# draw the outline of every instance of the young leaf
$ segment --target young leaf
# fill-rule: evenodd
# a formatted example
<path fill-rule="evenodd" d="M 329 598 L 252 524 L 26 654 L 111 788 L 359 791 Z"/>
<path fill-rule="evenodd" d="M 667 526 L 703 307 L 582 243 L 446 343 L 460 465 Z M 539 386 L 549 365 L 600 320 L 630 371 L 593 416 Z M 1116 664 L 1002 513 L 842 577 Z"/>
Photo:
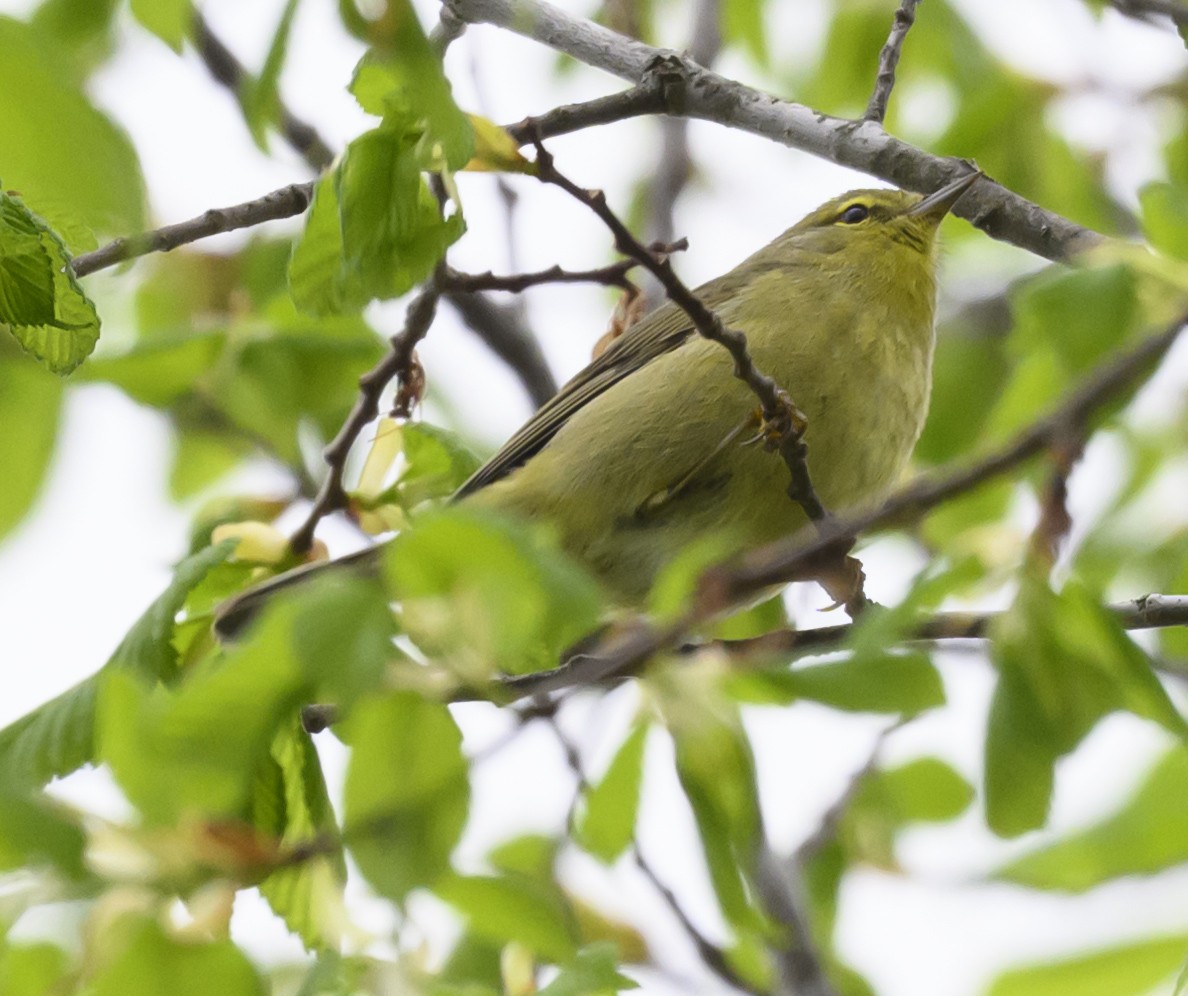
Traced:
<path fill-rule="evenodd" d="M 1188 934 L 1143 941 L 1068 959 L 1011 970 L 1000 976 L 990 987 L 986 996 L 1142 996 L 1153 991 L 1158 984 L 1172 979 L 1188 954 Z"/>
<path fill-rule="evenodd" d="M 1014 836 L 1044 824 L 1051 794 L 1055 761 L 1075 748 L 1104 715 L 1123 709 L 1152 720 L 1181 737 L 1188 733 L 1188 725 L 1175 709 L 1146 656 L 1114 619 L 1086 590 L 1071 580 L 1058 595 L 1034 571 L 1025 572 L 1014 604 L 995 629 L 991 652 L 1000 673 L 987 732 L 985 783 L 987 816 L 990 827 L 1001 836 Z"/>
<path fill-rule="evenodd" d="M 187 35 L 194 15 L 191 0 L 131 0 L 131 10 L 133 15 L 141 25 L 179 53 Z"/>
<path fill-rule="evenodd" d="M 460 836 L 467 814 L 470 794 L 467 762 L 461 751 L 461 733 L 446 707 L 407 692 L 362 701 L 341 729 L 352 750 L 346 777 L 344 808 L 344 836 L 361 871 L 377 891 L 400 903 L 412 889 L 433 884 L 448 870 L 450 855 Z"/>
<path fill-rule="evenodd" d="M 584 948 L 577 953 L 572 965 L 567 967 L 548 985 L 539 991 L 539 996 L 590 996 L 590 994 L 617 993 L 639 988 L 639 984 L 618 972 L 618 955 L 613 943 L 598 943 Z"/>
<path fill-rule="evenodd" d="M 584 805 L 576 826 L 576 838 L 581 847 L 605 863 L 614 862 L 629 845 L 634 835 L 641 788 L 643 759 L 649 727 L 646 722 L 637 722 L 614 756 L 601 781 L 590 787 L 584 796 Z"/>
<path fill-rule="evenodd" d="M 280 74 L 284 64 L 292 24 L 299 0 L 287 0 L 276 29 L 262 70 L 258 78 L 250 79 L 239 94 L 245 117 L 254 140 L 261 150 L 267 151 L 266 129 L 275 122 L 279 104 L 278 86 Z"/>
<path fill-rule="evenodd" d="M 60 238 L 17 197 L 0 191 L 0 324 L 6 325 L 22 346 L 55 373 L 70 373 L 91 353 L 99 336 L 99 319 L 94 307 L 83 291 L 72 271 L 68 251 Z"/>
<path fill-rule="evenodd" d="M 0 488 L 0 539 L 23 519 L 32 506 L 40 490 L 54 452 L 63 398 L 63 386 L 61 381 L 5 343 L 0 342 L 0 425 L 6 428 L 0 435 L 0 467 L 4 467 L 4 486 Z"/>
<path fill-rule="evenodd" d="M 15 784 L 43 785 L 54 777 L 61 777 L 95 759 L 95 698 L 102 673 L 124 670 L 148 680 L 172 681 L 175 677 L 176 653 L 172 645 L 175 619 L 190 593 L 214 567 L 227 560 L 229 547 L 208 547 L 178 564 L 170 585 L 135 624 L 101 671 L 0 731 L 0 777 Z"/>
<path fill-rule="evenodd" d="M 1139 789 L 1123 807 L 1099 823 L 1040 848 L 1007 864 L 994 877 L 1034 888 L 1080 892 L 1122 876 L 1154 873 L 1188 861 L 1188 788 L 1188 749 L 1176 746 L 1155 765 Z"/>

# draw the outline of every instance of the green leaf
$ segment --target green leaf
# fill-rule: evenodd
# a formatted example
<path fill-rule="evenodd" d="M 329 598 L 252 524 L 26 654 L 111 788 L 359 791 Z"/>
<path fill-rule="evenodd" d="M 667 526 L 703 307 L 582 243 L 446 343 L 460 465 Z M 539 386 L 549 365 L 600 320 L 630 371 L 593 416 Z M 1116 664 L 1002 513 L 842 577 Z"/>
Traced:
<path fill-rule="evenodd" d="M 1153 991 L 1156 985 L 1172 979 L 1188 952 L 1188 934 L 1143 941 L 1056 962 L 1015 969 L 1001 975 L 990 987 L 987 996 L 1142 996 Z"/>
<path fill-rule="evenodd" d="M 575 838 L 582 848 L 608 864 L 616 860 L 630 844 L 634 835 L 640 796 L 643 760 L 649 726 L 646 722 L 637 722 L 614 756 L 602 779 L 586 791 L 583 798 L 584 806 L 577 823 Z"/>
<path fill-rule="evenodd" d="M 402 426 L 402 446 L 406 465 L 396 485 L 396 497 L 404 508 L 411 509 L 424 501 L 451 495 L 482 463 L 455 434 L 424 422 L 413 422 Z"/>
<path fill-rule="evenodd" d="M 169 938 L 156 921 L 145 919 L 130 927 L 122 949 L 109 960 L 101 960 L 87 990 L 94 996 L 126 996 L 130 994 L 169 993 L 173 996 L 208 996 L 211 992 L 224 996 L 262 996 L 266 991 L 264 984 L 245 955 L 229 940 L 198 943 Z"/>
<path fill-rule="evenodd" d="M 95 759 L 95 700 L 101 674 L 122 670 L 147 679 L 167 681 L 174 680 L 177 655 L 172 645 L 175 619 L 190 593 L 206 575 L 229 556 L 229 546 L 209 547 L 177 564 L 171 583 L 131 629 L 102 670 L 0 731 L 0 778 L 13 784 L 43 785 L 54 777 L 61 777 Z"/>
<path fill-rule="evenodd" d="M 193 812 L 221 817 L 241 815 L 278 732 L 307 700 L 315 699 L 349 706 L 360 690 L 375 685 L 389 649 L 391 618 L 375 585 L 354 577 L 329 578 L 274 603 L 245 642 L 232 647 L 221 660 L 207 660 L 173 690 L 149 686 L 124 671 L 109 673 L 101 689 L 97 721 L 100 752 L 128 797 L 149 822 L 169 823 Z"/>
<path fill-rule="evenodd" d="M 83 858 L 85 839 L 77 820 L 65 810 L 41 796 L 4 784 L 0 786 L 0 869 L 8 871 L 48 864 L 61 874 L 72 879 L 84 879 L 87 875 Z"/>
<path fill-rule="evenodd" d="M 496 518 L 472 507 L 455 506 L 428 511 L 391 543 L 385 566 L 394 597 L 401 603 L 401 616 L 406 632 L 427 655 L 446 664 L 465 681 L 484 681 L 494 670 L 522 673 L 556 665 L 560 653 L 598 625 L 601 611 L 600 591 L 590 577 L 563 555 L 548 538 L 524 524 Z"/>
<path fill-rule="evenodd" d="M 145 192 L 135 152 L 126 135 L 88 101 L 63 55 L 59 41 L 13 19 L 0 17 L 0 134 L 5 138 L 2 172 L 5 190 L 19 192 L 57 232 L 71 232 L 88 228 L 105 233 L 129 234 L 145 227 Z M 94 236 L 84 235 L 70 240 L 72 251 L 95 247 Z"/>
<path fill-rule="evenodd" d="M 131 0 L 131 10 L 133 15 L 140 24 L 167 44 L 176 52 L 180 53 L 194 16 L 191 0 Z"/>
<path fill-rule="evenodd" d="M 156 408 L 165 408 L 177 402 L 214 367 L 226 346 L 227 334 L 222 330 L 203 330 L 157 336 L 138 341 L 122 353 L 101 355 L 90 361 L 79 373 L 78 380 L 111 383 L 137 402 Z"/>
<path fill-rule="evenodd" d="M 618 956 L 615 946 L 610 943 L 599 943 L 584 948 L 578 952 L 572 965 L 567 967 L 548 985 L 539 991 L 539 996 L 594 996 L 598 994 L 613 994 L 639 988 L 638 983 L 618 972 Z"/>
<path fill-rule="evenodd" d="M 289 268 L 289 286 L 294 304 L 300 311 L 313 315 L 322 315 L 349 311 L 348 302 L 361 302 L 366 298 L 362 289 L 350 283 L 350 275 L 344 272 L 342 259 L 343 249 L 336 171 L 323 177 L 316 185 L 303 232 L 293 250 Z"/>
<path fill-rule="evenodd" d="M 261 150 L 267 151 L 266 128 L 276 122 L 279 105 L 279 80 L 286 56 L 289 36 L 299 0 L 287 0 L 276 29 L 262 70 L 258 78 L 245 80 L 245 86 L 241 88 L 240 97 L 246 120 L 254 140 Z"/>
<path fill-rule="evenodd" d="M 61 380 L 36 365 L 15 348 L 0 344 L 0 425 L 7 427 L 0 435 L 0 467 L 4 467 L 4 485 L 0 490 L 0 539 L 17 525 L 30 510 L 40 490 L 51 462 L 61 414 L 63 387 Z"/>
<path fill-rule="evenodd" d="M 768 67 L 770 60 L 764 16 L 765 5 L 757 0 L 725 0 L 721 10 L 721 31 L 725 42 L 742 46 L 761 69 Z"/>
<path fill-rule="evenodd" d="M 1074 833 L 1016 859 L 996 873 L 996 878 L 1035 888 L 1079 893 L 1121 876 L 1155 873 L 1188 860 L 1188 808 L 1183 804 L 1188 795 L 1188 750 L 1180 746 L 1169 751 L 1147 776 L 1140 788 L 1116 813 L 1087 829 Z"/>
<path fill-rule="evenodd" d="M 394 31 L 386 46 L 371 48 L 357 66 L 350 88 L 362 108 L 371 114 L 401 123 L 402 131 L 424 131 L 428 147 L 421 152 L 420 161 L 425 168 L 461 169 L 471 158 L 474 148 L 472 129 L 466 116 L 455 104 L 438 55 L 427 39 L 408 0 L 393 0 L 388 9 Z"/>
<path fill-rule="evenodd" d="M 352 750 L 346 777 L 344 804 L 344 835 L 357 864 L 371 885 L 384 895 L 400 903 L 413 888 L 435 884 L 448 869 L 450 855 L 461 834 L 469 804 L 468 764 L 461 750 L 461 735 L 446 706 L 424 700 L 412 693 L 397 692 L 380 699 L 363 700 L 341 730 Z"/>
<path fill-rule="evenodd" d="M 995 627 L 991 651 L 1000 676 L 992 704 L 987 735 L 985 785 L 988 824 L 1000 836 L 1014 836 L 1042 825 L 1047 815 L 1056 760 L 1072 750 L 1103 716 L 1120 709 L 1153 720 L 1182 738 L 1188 728 L 1159 682 L 1146 655 L 1089 592 L 1071 580 L 1058 595 L 1030 570 L 1024 574 L 1014 605 Z"/>
<path fill-rule="evenodd" d="M 776 671 L 770 670 L 744 676 L 736 683 L 741 693 L 752 701 L 783 704 L 802 699 L 814 701 L 847 711 L 915 714 L 944 704 L 944 692 L 939 675 L 926 653 L 907 651 L 895 653 L 855 655 L 851 660 Z"/>
<path fill-rule="evenodd" d="M 1188 259 L 1188 201 L 1183 188 L 1169 183 L 1151 183 L 1142 188 L 1139 195 L 1143 230 L 1151 245 L 1162 252 L 1180 259 Z"/>
<path fill-rule="evenodd" d="M 253 794 L 254 824 L 288 846 L 303 844 L 324 835 L 337 835 L 338 826 L 325 783 L 317 751 L 295 717 L 289 728 L 278 732 L 270 751 L 277 778 L 268 782 L 280 791 L 271 799 L 275 805 L 269 820 L 261 810 L 261 804 L 272 795 L 261 786 Z M 271 907 L 302 940 L 308 949 L 338 949 L 342 927 L 334 919 L 342 907 L 346 870 L 341 858 L 320 856 L 293 866 L 277 870 L 260 883 L 259 890 Z"/>
<path fill-rule="evenodd" d="M 466 918 L 468 927 L 474 934 L 502 943 L 517 941 L 545 960 L 564 963 L 574 957 L 578 942 L 576 927 L 558 890 L 546 883 L 521 875 L 487 876 L 466 876 L 450 875 L 435 884 L 434 892 L 443 900 L 453 906 Z"/>
<path fill-rule="evenodd" d="M 69 373 L 89 355 L 99 338 L 99 319 L 94 307 L 83 291 L 71 269 L 69 253 L 59 237 L 18 198 L 0 191 L 0 324 L 6 325 L 20 344 L 55 373 Z"/>
<path fill-rule="evenodd" d="M 915 822 L 942 822 L 954 819 L 963 813 L 974 799 L 974 788 L 949 765 L 936 758 L 921 758 L 880 773 L 881 789 L 897 816 L 898 825 L 903 825 Z"/>
<path fill-rule="evenodd" d="M 52 993 L 68 991 L 68 983 L 64 980 L 69 968 L 69 957 L 60 947 L 47 943 L 3 945 L 0 949 L 0 991 L 9 996 L 45 996 Z"/>

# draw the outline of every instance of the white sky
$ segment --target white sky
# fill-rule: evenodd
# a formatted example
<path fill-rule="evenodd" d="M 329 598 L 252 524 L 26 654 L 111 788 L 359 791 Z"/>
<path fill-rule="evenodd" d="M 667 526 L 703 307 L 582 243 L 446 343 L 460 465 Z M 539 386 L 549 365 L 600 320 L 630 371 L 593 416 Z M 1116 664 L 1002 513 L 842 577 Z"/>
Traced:
<path fill-rule="evenodd" d="M 181 554 L 193 508 L 175 509 L 164 496 L 171 439 L 163 420 L 101 385 L 72 392 L 51 477 L 36 512 L 0 546 L 0 658 L 6 665 L 0 723 L 8 722 L 96 669 L 167 580 L 170 563 Z M 912 879 L 865 871 L 846 884 L 839 931 L 841 950 L 887 996 L 973 996 L 1006 964 L 1188 927 L 1188 870 L 1111 885 L 1075 899 L 976 884 L 975 878 L 1021 847 L 993 839 L 976 811 L 954 824 L 911 832 L 902 851 Z M 130 131 L 142 158 L 154 217 L 164 224 L 252 197 L 307 175 L 279 141 L 272 160 L 254 151 L 231 98 L 213 85 L 192 55 L 180 61 L 160 43 L 128 25 L 121 53 L 93 84 L 97 100 Z M 963 0 L 959 5 L 1001 55 L 1028 72 L 1086 86 L 1058 112 L 1067 133 L 1091 146 L 1123 147 L 1109 174 L 1119 196 L 1133 202 L 1138 183 L 1154 177 L 1158 124 L 1119 95 L 1184 71 L 1184 48 L 1173 32 L 1142 26 L 1109 12 L 1097 23 L 1076 0 Z M 679 206 L 676 228 L 692 242 L 679 267 L 692 282 L 720 273 L 827 197 L 869 179 L 758 139 L 695 122 L 690 133 L 702 177 Z M 801 705 L 750 714 L 766 810 L 776 845 L 790 847 L 812 830 L 852 770 L 862 765 L 885 718 L 847 717 Z M 460 102 L 501 122 L 616 89 L 617 82 L 593 70 L 551 79 L 552 54 L 513 35 L 474 29 L 451 50 L 449 66 Z M 470 862 L 509 833 L 559 827 L 569 796 L 568 775 L 550 734 L 535 730 L 482 766 L 476 779 L 474 817 L 460 854 Z M 335 3 L 305 0 L 297 20 L 282 93 L 338 147 L 368 125 L 344 89 L 359 50 L 335 28 Z M 1113 717 L 1061 769 L 1051 825 L 1060 831 L 1106 813 L 1164 743 L 1163 736 L 1132 717 Z M 421 353 L 431 379 L 492 444 L 512 431 L 529 411 L 515 383 L 444 310 Z M 946 758 L 978 784 L 985 708 L 993 680 L 985 663 L 955 654 L 943 666 L 950 705 L 892 737 L 885 756 L 896 762 L 932 752 Z M 642 843 L 649 857 L 709 932 L 718 930 L 696 848 L 660 739 L 650 749 Z M 607 258 L 609 241 L 594 219 L 560 195 L 523 179 L 517 223 L 521 267 L 597 265 Z M 651 124 L 638 121 L 550 142 L 562 169 L 626 206 L 628 185 L 655 154 Z M 608 299 L 597 288 L 545 288 L 530 296 L 530 315 L 560 376 L 581 366 L 605 323 Z M 667 964 L 689 967 L 696 959 L 650 889 L 622 866 L 609 874 L 577 856 L 565 866 L 579 890 L 612 912 L 645 921 Z M 504 268 L 503 222 L 488 177 L 462 177 L 469 232 L 450 257 L 459 268 Z M 210 21 L 250 66 L 261 63 L 281 3 L 212 0 L 202 6 Z M 575 711 L 567 725 L 598 772 L 624 731 L 634 694 L 626 690 Z M 266 961 L 298 954 L 296 943 L 249 897 L 242 900 L 236 930 L 248 949 Z M 918 565 L 902 544 L 882 541 L 864 556 L 874 598 L 891 600 Z M 821 4 L 778 4 L 777 55 L 803 59 L 822 23 Z M 109 814 L 121 812 L 117 793 L 95 773 L 70 779 L 69 796 Z M 473 749 L 493 740 L 504 725 L 491 708 L 471 706 L 457 710 Z M 283 489 L 284 480 L 258 465 L 220 486 L 220 491 Z M 1110 461 L 1105 451 L 1079 471 L 1074 502 L 1087 502 Z M 444 930 L 440 913 L 428 899 L 413 909 L 438 950 Z M 703 981 L 674 984 L 649 976 L 643 992 L 715 991 Z M 399 325 L 400 305 L 374 308 L 376 326 L 389 332 Z M 1164 391 L 1183 390 L 1188 354 L 1180 350 Z M 127 273 L 87 278 L 92 293 L 128 285 Z M 361 922 L 382 930 L 384 906 L 364 900 Z M 329 769 L 340 774 L 342 750 L 324 734 Z M 23 12 L 29 3 L 0 0 L 0 12 Z M 727 58 L 721 71 L 745 75 L 745 66 Z M 800 607 L 820 605 L 814 593 L 796 594 Z M 469 77 L 471 60 L 482 86 L 481 102 Z M 234 235 L 208 245 L 238 245 Z M 590 3 L 561 4 L 583 13 Z"/>

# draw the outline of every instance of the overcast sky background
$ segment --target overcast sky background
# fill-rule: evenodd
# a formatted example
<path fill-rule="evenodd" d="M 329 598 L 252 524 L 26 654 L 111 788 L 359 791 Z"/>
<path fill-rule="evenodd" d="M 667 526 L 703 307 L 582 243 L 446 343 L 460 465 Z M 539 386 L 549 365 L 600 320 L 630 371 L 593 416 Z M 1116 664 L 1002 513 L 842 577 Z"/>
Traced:
<path fill-rule="evenodd" d="M 96 670 L 168 578 L 170 565 L 183 551 L 193 508 L 169 505 L 164 489 L 171 444 L 166 422 L 110 389 L 96 385 L 71 392 L 55 466 L 36 512 L 0 546 L 0 655 L 6 666 L 0 723 L 9 721 Z M 853 876 L 843 892 L 840 949 L 887 996 L 973 996 L 1005 965 L 1188 928 L 1188 868 L 1161 875 L 1158 881 L 1118 882 L 1074 899 L 972 881 L 1023 846 L 993 839 L 976 808 L 955 824 L 910 832 L 901 853 L 912 879 L 869 871 Z M 1184 71 L 1185 51 L 1173 30 L 1143 26 L 1110 12 L 1098 23 L 1076 0 L 957 2 L 998 55 L 1030 74 L 1084 86 L 1055 113 L 1069 137 L 1094 149 L 1109 149 L 1113 193 L 1132 204 L 1140 183 L 1158 177 L 1159 120 L 1133 104 L 1132 93 Z M 212 82 L 192 52 L 180 60 L 158 41 L 127 22 L 120 54 L 93 82 L 94 99 L 129 131 L 141 156 L 155 222 L 174 222 L 308 177 L 302 163 L 277 140 L 272 159 L 254 149 L 233 100 Z M 693 283 L 720 273 L 822 201 L 868 178 L 753 137 L 694 121 L 690 133 L 701 177 L 678 205 L 676 230 L 691 240 L 678 268 Z M 750 711 L 769 826 L 776 846 L 788 849 L 811 832 L 852 771 L 863 763 L 887 717 L 844 717 L 810 705 Z M 472 30 L 451 49 L 447 64 L 460 104 L 502 122 L 619 88 L 611 77 L 585 69 L 555 79 L 553 52 L 490 28 Z M 469 861 L 512 833 L 560 827 L 571 794 L 564 760 L 549 732 L 534 729 L 478 768 L 473 819 L 460 853 Z M 369 124 L 344 89 L 360 49 L 341 34 L 332 2 L 305 0 L 296 21 L 282 93 L 337 149 Z M 530 411 L 515 381 L 443 310 L 421 352 L 432 384 L 490 446 L 509 434 Z M 1060 769 L 1051 827 L 1065 831 L 1109 812 L 1167 738 L 1128 715 L 1108 719 Z M 688 817 L 674 783 L 667 743 L 651 738 L 641 841 L 649 859 L 711 934 L 719 929 Z M 884 755 L 893 762 L 935 752 L 979 783 L 984 713 L 993 675 L 978 656 L 956 653 L 942 665 L 951 704 L 893 736 Z M 528 178 L 515 178 L 520 268 L 598 265 L 608 259 L 609 239 L 591 214 Z M 607 189 L 613 205 L 626 209 L 630 184 L 656 156 L 654 122 L 634 121 L 550 142 L 560 168 L 580 182 Z M 529 298 L 530 317 L 561 380 L 580 367 L 605 326 L 610 300 L 599 288 L 565 287 L 536 290 Z M 656 923 L 649 933 L 665 963 L 692 972 L 692 951 L 651 890 L 623 867 L 609 874 L 579 857 L 565 864 L 575 888 L 608 911 Z M 458 268 L 507 269 L 502 211 L 487 175 L 459 178 L 470 231 L 450 255 Z M 211 0 L 201 6 L 212 25 L 250 67 L 261 65 L 282 3 Z M 636 692 L 628 688 L 573 711 L 567 724 L 597 773 L 625 731 Z M 773 51 L 779 61 L 810 58 L 826 20 L 821 3 L 774 3 Z M 251 895 L 237 907 L 236 933 L 251 953 L 267 963 L 300 955 L 300 947 Z M 906 544 L 880 540 L 864 554 L 872 597 L 892 601 L 920 563 Z M 74 775 L 59 791 L 106 816 L 124 813 L 118 793 L 100 773 Z M 975 288 L 984 251 L 1023 271 L 1036 263 L 1014 250 L 976 245 L 947 264 L 949 284 Z M 1074 480 L 1073 512 L 1091 509 L 1112 462 L 1108 444 L 1095 445 Z M 89 276 L 111 344 L 122 338 L 118 308 L 103 306 L 135 276 L 126 272 Z M 468 706 L 456 710 L 473 750 L 495 741 L 505 725 L 492 707 Z M 1145 406 L 1153 419 L 1188 382 L 1188 351 L 1179 348 Z M 284 492 L 285 479 L 261 463 L 220 484 L 220 492 Z M 433 900 L 411 907 L 435 952 L 451 931 Z M 647 976 L 644 992 L 714 991 L 711 983 Z M 356 891 L 362 924 L 382 932 L 387 908 Z M 911 112 L 924 120 L 945 112 L 944 94 L 919 94 Z M 386 334 L 398 329 L 403 303 L 372 308 L 375 325 Z M 341 773 L 342 750 L 328 733 L 318 738 L 333 772 Z M 823 597 L 811 590 L 791 596 L 810 622 Z M 752 78 L 747 64 L 727 56 L 717 67 L 728 75 Z M 20 15 L 32 4 L 0 0 L 0 12 Z M 230 235 L 201 246 L 232 248 L 244 240 Z M 678 48 L 687 32 L 678 23 L 665 40 Z M 1174 504 L 1155 513 L 1185 521 Z M 328 529 L 325 535 L 341 543 L 350 533 Z M 591 4 L 561 4 L 583 15 Z"/>

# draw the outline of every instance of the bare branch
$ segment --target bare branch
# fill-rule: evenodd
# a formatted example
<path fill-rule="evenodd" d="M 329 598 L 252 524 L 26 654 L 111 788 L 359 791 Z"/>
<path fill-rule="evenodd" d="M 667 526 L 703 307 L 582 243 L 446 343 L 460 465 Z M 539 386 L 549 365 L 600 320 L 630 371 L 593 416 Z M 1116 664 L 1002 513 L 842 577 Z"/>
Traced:
<path fill-rule="evenodd" d="M 530 37 L 591 65 L 643 86 L 618 95 L 619 115 L 611 114 L 611 98 L 565 108 L 565 131 L 655 111 L 709 120 L 755 134 L 881 178 L 904 189 L 928 193 L 968 172 L 968 165 L 958 160 L 935 156 L 889 135 L 875 122 L 846 120 L 825 115 L 799 104 L 785 101 L 718 75 L 677 54 L 652 47 L 574 17 L 541 0 L 445 0 L 452 11 L 464 21 L 489 23 Z M 989 235 L 1052 260 L 1065 260 L 1104 240 L 1104 236 L 1036 205 L 994 183 L 985 180 L 964 197 L 956 212 Z M 546 114 L 541 135 L 557 134 L 558 119 Z M 520 142 L 530 137 L 521 126 L 511 130 Z"/>
<path fill-rule="evenodd" d="M 902 0 L 894 16 L 891 32 L 879 55 L 879 68 L 874 89 L 863 119 L 881 124 L 884 121 L 890 96 L 895 83 L 895 75 L 902 48 L 909 30 L 914 23 L 917 8 L 922 0 Z"/>
<path fill-rule="evenodd" d="M 637 259 L 629 259 L 597 268 L 572 272 L 555 265 L 545 270 L 528 273 L 498 276 L 489 271 L 479 274 L 470 274 L 448 269 L 441 275 L 441 288 L 444 293 L 469 293 L 494 290 L 519 293 L 535 286 L 548 283 L 578 283 L 591 282 L 633 290 L 634 286 L 627 277 L 628 272 L 641 264 Z M 688 248 L 687 239 L 669 244 L 656 243 L 646 248 L 648 252 L 662 257 Z"/>
<path fill-rule="evenodd" d="M 264 222 L 299 215 L 308 207 L 313 191 L 313 182 L 285 186 L 257 199 L 225 208 L 211 209 L 192 219 L 133 236 L 119 238 L 93 251 L 75 257 L 72 266 L 76 276 L 80 277 L 134 258 L 154 252 L 165 252 L 214 235 L 258 225 Z"/>
<path fill-rule="evenodd" d="M 318 523 L 327 515 L 346 506 L 347 498 L 343 477 L 347 459 L 354 444 L 365 427 L 379 415 L 379 400 L 386 386 L 395 378 L 407 384 L 413 375 L 415 347 L 427 333 L 435 314 L 439 293 L 435 278 L 431 278 L 409 304 L 403 329 L 390 339 L 390 349 L 373 368 L 360 378 L 358 395 L 355 404 L 337 435 L 324 452 L 328 473 L 306 518 L 290 538 L 290 548 L 299 555 L 309 549 Z"/>
<path fill-rule="evenodd" d="M 194 11 L 191 29 L 194 43 L 200 57 L 212 77 L 238 97 L 253 76 L 211 29 L 201 13 Z M 306 162 L 317 173 L 321 173 L 333 162 L 334 152 L 313 126 L 296 116 L 277 98 L 277 124 L 284 139 Z"/>

